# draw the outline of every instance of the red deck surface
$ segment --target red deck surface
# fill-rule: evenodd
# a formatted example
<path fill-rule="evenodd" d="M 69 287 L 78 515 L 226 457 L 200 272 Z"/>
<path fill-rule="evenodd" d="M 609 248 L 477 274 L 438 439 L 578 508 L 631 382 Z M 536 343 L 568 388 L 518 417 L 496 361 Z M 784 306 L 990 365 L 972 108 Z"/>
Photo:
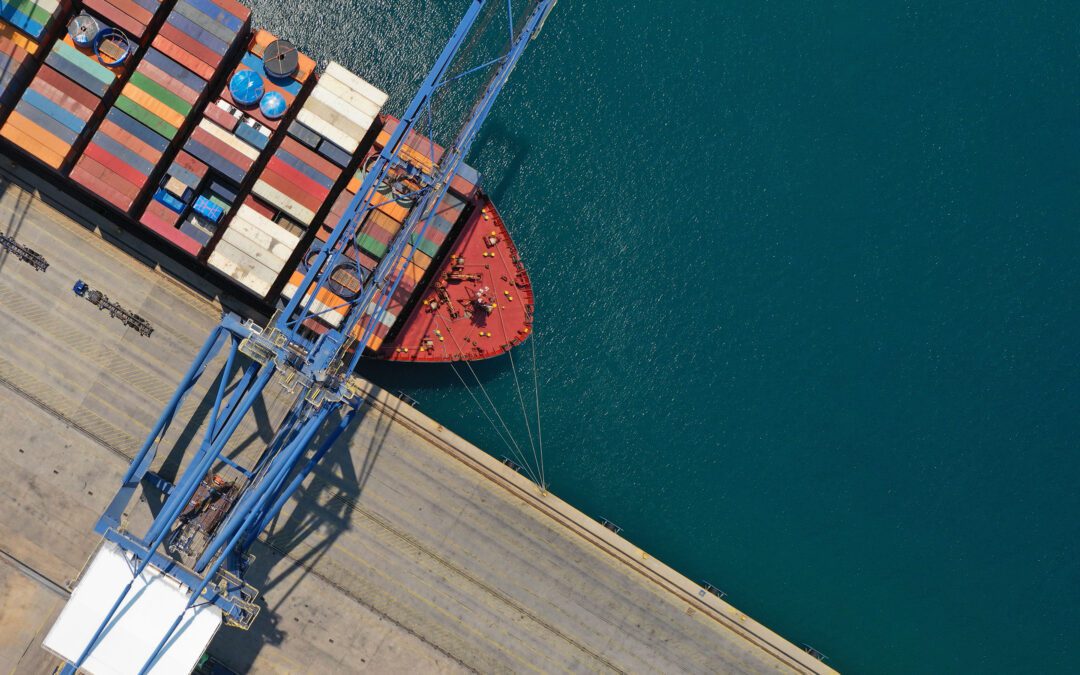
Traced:
<path fill-rule="evenodd" d="M 486 194 L 479 196 L 480 207 L 471 216 L 447 257 L 422 293 L 420 300 L 394 339 L 384 344 L 377 357 L 393 361 L 432 362 L 485 359 L 500 355 L 527 339 L 531 332 L 533 313 L 533 293 L 526 270 L 500 216 Z"/>

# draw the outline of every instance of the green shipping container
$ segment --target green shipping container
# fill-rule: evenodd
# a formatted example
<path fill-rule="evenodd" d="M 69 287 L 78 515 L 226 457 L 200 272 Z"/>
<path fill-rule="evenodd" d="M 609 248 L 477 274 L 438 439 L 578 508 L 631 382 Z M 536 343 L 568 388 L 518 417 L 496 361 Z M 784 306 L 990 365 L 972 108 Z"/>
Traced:
<path fill-rule="evenodd" d="M 366 234 L 359 234 L 356 240 L 359 247 L 363 250 L 376 258 L 381 260 L 387 251 L 387 246 Z"/>
<path fill-rule="evenodd" d="M 151 130 L 168 139 L 173 139 L 178 130 L 174 127 L 136 103 L 126 96 L 122 95 L 117 98 L 115 106 L 135 119 Z"/>
<path fill-rule="evenodd" d="M 130 81 L 131 84 L 186 118 L 192 108 L 188 103 L 142 73 L 137 71 L 132 74 Z"/>

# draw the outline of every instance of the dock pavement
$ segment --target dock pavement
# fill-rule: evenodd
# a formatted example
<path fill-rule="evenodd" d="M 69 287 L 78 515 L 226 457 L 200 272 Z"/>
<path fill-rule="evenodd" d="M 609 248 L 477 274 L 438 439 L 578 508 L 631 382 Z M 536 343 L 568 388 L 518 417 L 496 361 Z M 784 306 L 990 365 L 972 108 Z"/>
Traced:
<path fill-rule="evenodd" d="M 831 672 L 828 666 L 567 504 L 412 407 L 371 385 L 366 413 L 340 441 L 254 549 L 256 560 L 247 579 L 260 590 L 260 615 L 250 630 L 223 629 L 210 645 L 210 654 L 236 672 L 291 673 L 624 672 L 628 673 Z M 82 208 L 77 201 L 12 161 L 0 166 L 0 231 L 43 254 L 51 265 L 44 274 L 9 255 L 0 254 L 0 599 L 0 672 L 48 673 L 56 663 L 39 645 L 84 565 L 99 543 L 92 526 L 117 487 L 121 475 L 224 307 L 244 305 L 207 282 L 195 290 L 181 261 L 139 239 L 126 240 L 122 227 Z M 144 338 L 73 294 L 70 287 L 80 278 L 151 322 L 155 333 Z M 288 397 L 271 390 L 261 410 L 239 436 L 248 448 L 258 448 Z M 165 441 L 181 448 L 201 424 L 207 381 L 189 395 L 180 418 L 194 420 Z M 131 522 L 148 521 L 155 498 L 149 487 L 131 506 Z M 156 467 L 165 472 L 182 467 L 185 459 L 163 446 Z"/>

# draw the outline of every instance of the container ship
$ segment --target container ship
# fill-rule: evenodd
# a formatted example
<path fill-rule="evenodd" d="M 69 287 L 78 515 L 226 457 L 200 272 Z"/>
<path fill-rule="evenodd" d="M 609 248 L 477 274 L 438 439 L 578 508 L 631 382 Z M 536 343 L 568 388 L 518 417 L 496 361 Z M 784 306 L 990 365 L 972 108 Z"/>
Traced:
<path fill-rule="evenodd" d="M 64 187 L 98 203 L 131 228 L 149 231 L 163 244 L 184 253 L 192 267 L 249 296 L 269 312 L 291 298 L 399 121 L 383 111 L 387 94 L 334 61 L 322 69 L 291 42 L 250 25 L 250 10 L 233 0 L 0 0 L 0 142 L 8 152 L 45 166 Z M 533 295 L 528 274 L 504 222 L 473 168 L 463 165 L 438 211 L 393 264 L 402 280 L 365 346 L 368 357 L 401 362 L 438 362 L 487 359 L 504 353 L 529 338 L 533 319 Z M 340 324 L 371 273 L 386 255 L 415 203 L 411 196 L 438 162 L 444 150 L 420 134 L 410 134 L 387 178 L 377 187 L 379 207 L 368 215 L 344 251 L 353 264 L 341 265 L 312 303 L 321 312 L 305 324 L 314 334 Z"/>

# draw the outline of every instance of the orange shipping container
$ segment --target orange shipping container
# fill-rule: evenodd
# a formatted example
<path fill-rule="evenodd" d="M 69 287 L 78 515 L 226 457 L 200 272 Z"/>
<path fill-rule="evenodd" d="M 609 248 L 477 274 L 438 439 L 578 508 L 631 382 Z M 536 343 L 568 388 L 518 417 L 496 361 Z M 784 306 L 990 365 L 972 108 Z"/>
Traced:
<path fill-rule="evenodd" d="M 16 111 L 12 111 L 0 134 L 53 168 L 59 168 L 70 150 L 70 146 L 62 140 L 51 134 Z"/>

